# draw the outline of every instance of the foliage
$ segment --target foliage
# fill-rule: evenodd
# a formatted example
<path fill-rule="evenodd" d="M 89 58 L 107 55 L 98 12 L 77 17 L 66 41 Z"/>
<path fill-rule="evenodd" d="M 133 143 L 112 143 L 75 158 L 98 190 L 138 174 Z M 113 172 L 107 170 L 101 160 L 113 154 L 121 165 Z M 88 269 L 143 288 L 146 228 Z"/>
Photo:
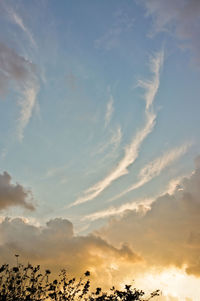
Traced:
<path fill-rule="evenodd" d="M 91 272 L 87 271 L 80 279 L 72 278 L 68 278 L 66 271 L 63 269 L 59 275 L 58 279 L 50 280 L 50 270 L 47 270 L 42 274 L 39 266 L 33 266 L 29 264 L 26 266 L 17 263 L 17 266 L 11 267 L 7 264 L 2 265 L 0 268 L 0 301 L 32 301 L 51 300 L 62 301 L 66 300 L 71 301 L 79 300 L 90 301 L 115 301 L 119 300 L 126 301 L 140 301 L 149 300 L 155 296 L 159 296 L 159 291 L 152 292 L 148 299 L 143 299 L 144 296 L 144 292 L 131 287 L 130 285 L 126 285 L 124 290 L 117 290 L 115 287 L 111 288 L 109 292 L 103 292 L 101 288 L 96 288 L 96 291 L 90 293 L 90 281 L 88 278 Z"/>

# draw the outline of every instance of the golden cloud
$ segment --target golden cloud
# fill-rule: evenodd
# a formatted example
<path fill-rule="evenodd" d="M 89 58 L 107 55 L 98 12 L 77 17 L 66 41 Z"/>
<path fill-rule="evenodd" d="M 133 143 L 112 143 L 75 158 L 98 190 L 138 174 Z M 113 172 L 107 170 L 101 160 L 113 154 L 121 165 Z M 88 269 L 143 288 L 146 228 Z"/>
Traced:
<path fill-rule="evenodd" d="M 122 243 L 128 242 L 133 247 L 135 251 L 143 257 L 148 265 L 168 267 L 174 265 L 180 268 L 186 267 L 187 274 L 200 275 L 200 261 L 199 257 L 200 243 L 200 179 L 199 157 L 196 161 L 196 168 L 190 177 L 183 179 L 172 194 L 166 194 L 156 199 L 151 208 L 146 214 L 140 214 L 134 210 L 127 210 L 123 216 L 118 218 L 112 219 L 105 227 L 98 231 L 98 235 L 107 240 L 117 247 Z"/>
<path fill-rule="evenodd" d="M 107 280 L 108 287 L 114 283 L 110 282 L 113 279 L 112 274 L 118 273 L 118 267 L 129 267 L 137 262 L 141 261 L 141 258 L 136 254 L 125 243 L 118 248 L 114 247 L 101 238 L 94 235 L 80 236 L 74 235 L 72 223 L 66 219 L 56 218 L 47 222 L 45 226 L 39 226 L 32 225 L 22 218 L 5 218 L 0 224 L 0 243 L 1 263 L 9 262 L 14 263 L 14 255 L 19 253 L 22 263 L 30 262 L 34 264 L 39 264 L 56 272 L 61 269 L 65 268 L 72 273 L 76 275 L 82 274 L 87 270 L 92 271 L 92 277 L 98 279 L 98 285 L 105 284 L 105 277 Z"/>

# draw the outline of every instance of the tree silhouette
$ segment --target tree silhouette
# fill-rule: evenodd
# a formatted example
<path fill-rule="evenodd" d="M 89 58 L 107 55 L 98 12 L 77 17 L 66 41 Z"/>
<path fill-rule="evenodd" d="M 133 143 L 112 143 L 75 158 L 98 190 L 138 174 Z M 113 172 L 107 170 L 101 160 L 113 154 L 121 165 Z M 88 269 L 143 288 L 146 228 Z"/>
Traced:
<path fill-rule="evenodd" d="M 159 290 L 152 292 L 148 298 L 144 299 L 145 292 L 141 291 L 126 284 L 124 290 L 119 290 L 113 287 L 107 292 L 103 292 L 101 288 L 97 287 L 95 291 L 90 291 L 90 280 L 87 278 L 90 276 L 90 272 L 86 271 L 84 275 L 79 279 L 73 278 L 69 278 L 65 269 L 61 270 L 60 274 L 58 275 L 58 279 L 50 280 L 51 271 L 47 269 L 45 273 L 41 273 L 40 266 L 33 266 L 29 264 L 26 266 L 18 263 L 18 256 L 17 259 L 17 266 L 11 267 L 7 264 L 2 265 L 0 268 L 0 301 L 35 301 L 48 300 L 65 301 L 63 300 L 72 301 L 78 300 L 89 301 L 116 301 L 120 300 L 125 301 L 146 301 L 151 299 L 156 296 L 159 296 Z"/>

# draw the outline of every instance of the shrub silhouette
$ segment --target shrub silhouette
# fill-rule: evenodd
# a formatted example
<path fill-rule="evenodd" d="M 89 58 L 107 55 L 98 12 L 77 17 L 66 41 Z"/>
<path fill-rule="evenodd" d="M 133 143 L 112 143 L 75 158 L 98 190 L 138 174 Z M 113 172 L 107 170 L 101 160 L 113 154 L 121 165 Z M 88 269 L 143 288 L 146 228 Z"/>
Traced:
<path fill-rule="evenodd" d="M 125 286 L 124 290 L 118 290 L 114 287 L 107 292 L 103 292 L 98 286 L 94 292 L 90 292 L 90 281 L 88 278 L 91 272 L 87 271 L 80 279 L 76 280 L 76 278 L 68 278 L 66 270 L 62 269 L 57 279 L 51 280 L 49 276 L 51 274 L 50 270 L 47 270 L 42 274 L 40 270 L 40 266 L 33 266 L 29 264 L 25 266 L 17 262 L 17 266 L 11 267 L 7 264 L 2 265 L 0 268 L 0 301 L 30 301 L 51 300 L 62 301 L 66 300 L 71 301 L 79 300 L 90 301 L 116 301 L 120 300 L 125 301 L 140 301 L 149 300 L 156 296 L 159 296 L 159 290 L 152 292 L 148 298 L 144 300 L 144 292 L 128 285 Z"/>

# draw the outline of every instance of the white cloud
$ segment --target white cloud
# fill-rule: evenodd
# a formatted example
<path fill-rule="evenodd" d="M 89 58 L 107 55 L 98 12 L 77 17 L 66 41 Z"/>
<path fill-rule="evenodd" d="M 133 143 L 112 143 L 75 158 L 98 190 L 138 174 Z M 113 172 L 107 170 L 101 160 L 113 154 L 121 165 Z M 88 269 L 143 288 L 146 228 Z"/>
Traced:
<path fill-rule="evenodd" d="M 118 147 L 118 146 L 120 143 L 122 138 L 122 134 L 121 127 L 119 126 L 117 127 L 115 132 L 113 132 L 113 134 L 111 138 L 111 144 L 114 145 L 114 148 Z"/>
<path fill-rule="evenodd" d="M 184 175 L 171 179 L 168 184 L 166 188 L 162 192 L 151 197 L 139 199 L 134 199 L 133 201 L 125 203 L 119 206 L 110 206 L 110 207 L 103 210 L 92 213 L 84 217 L 83 220 L 87 220 L 94 221 L 94 220 L 108 218 L 114 216 L 121 216 L 128 210 L 134 210 L 138 212 L 145 212 L 150 209 L 151 204 L 158 198 L 167 194 L 172 195 L 176 192 L 174 191 L 179 191 L 183 190 L 181 184 L 185 177 L 190 177 L 193 175 L 189 174 L 191 175 Z M 121 196 L 119 194 L 118 196 L 111 199 L 108 201 L 112 201 Z"/>
<path fill-rule="evenodd" d="M 133 210 L 137 212 L 140 211 L 140 212 L 143 211 L 144 212 L 148 210 L 150 205 L 154 200 L 153 198 L 148 198 L 140 200 L 135 200 L 131 202 L 125 203 L 121 205 L 116 207 L 112 206 L 106 209 L 101 211 L 95 212 L 84 217 L 83 220 L 87 220 L 94 221 L 94 220 L 108 218 L 114 216 L 118 216 L 118 217 L 122 215 L 128 210 Z"/>
<path fill-rule="evenodd" d="M 126 146 L 124 156 L 114 169 L 102 180 L 97 183 L 85 191 L 83 196 L 77 199 L 72 205 L 77 205 L 91 200 L 95 198 L 103 191 L 112 184 L 112 182 L 124 175 L 128 173 L 128 167 L 133 164 L 138 156 L 140 147 L 145 138 L 151 133 L 154 127 L 155 123 L 156 116 L 153 110 L 152 105 L 156 95 L 159 86 L 160 76 L 160 70 L 162 66 L 163 62 L 163 58 L 164 54 L 162 52 L 156 54 L 156 56 L 152 58 L 151 63 L 151 70 L 154 74 L 152 81 L 147 81 L 149 82 L 142 81 L 142 85 L 146 92 L 145 95 L 145 102 L 146 106 L 145 110 L 146 118 L 146 123 L 144 127 L 136 133 L 136 136 L 132 140 L 130 144 Z M 141 81 L 139 84 L 141 85 Z"/>
<path fill-rule="evenodd" d="M 151 80 L 139 80 L 138 82 L 138 86 L 142 87 L 146 92 L 144 95 L 144 97 L 146 105 L 146 111 L 148 112 L 153 103 L 154 100 L 159 87 L 160 81 L 160 71 L 163 65 L 164 57 L 164 52 L 162 51 L 158 53 L 157 54 L 157 55 L 151 58 L 150 63 L 150 69 L 153 74 L 154 74 L 154 78 Z"/>
<path fill-rule="evenodd" d="M 173 195 L 176 190 L 180 190 L 182 189 L 181 184 L 182 180 L 187 177 L 191 177 L 191 174 L 187 174 L 189 175 L 179 176 L 175 178 L 170 180 L 166 189 L 162 194 L 163 195 L 167 194 L 172 195 Z"/>

